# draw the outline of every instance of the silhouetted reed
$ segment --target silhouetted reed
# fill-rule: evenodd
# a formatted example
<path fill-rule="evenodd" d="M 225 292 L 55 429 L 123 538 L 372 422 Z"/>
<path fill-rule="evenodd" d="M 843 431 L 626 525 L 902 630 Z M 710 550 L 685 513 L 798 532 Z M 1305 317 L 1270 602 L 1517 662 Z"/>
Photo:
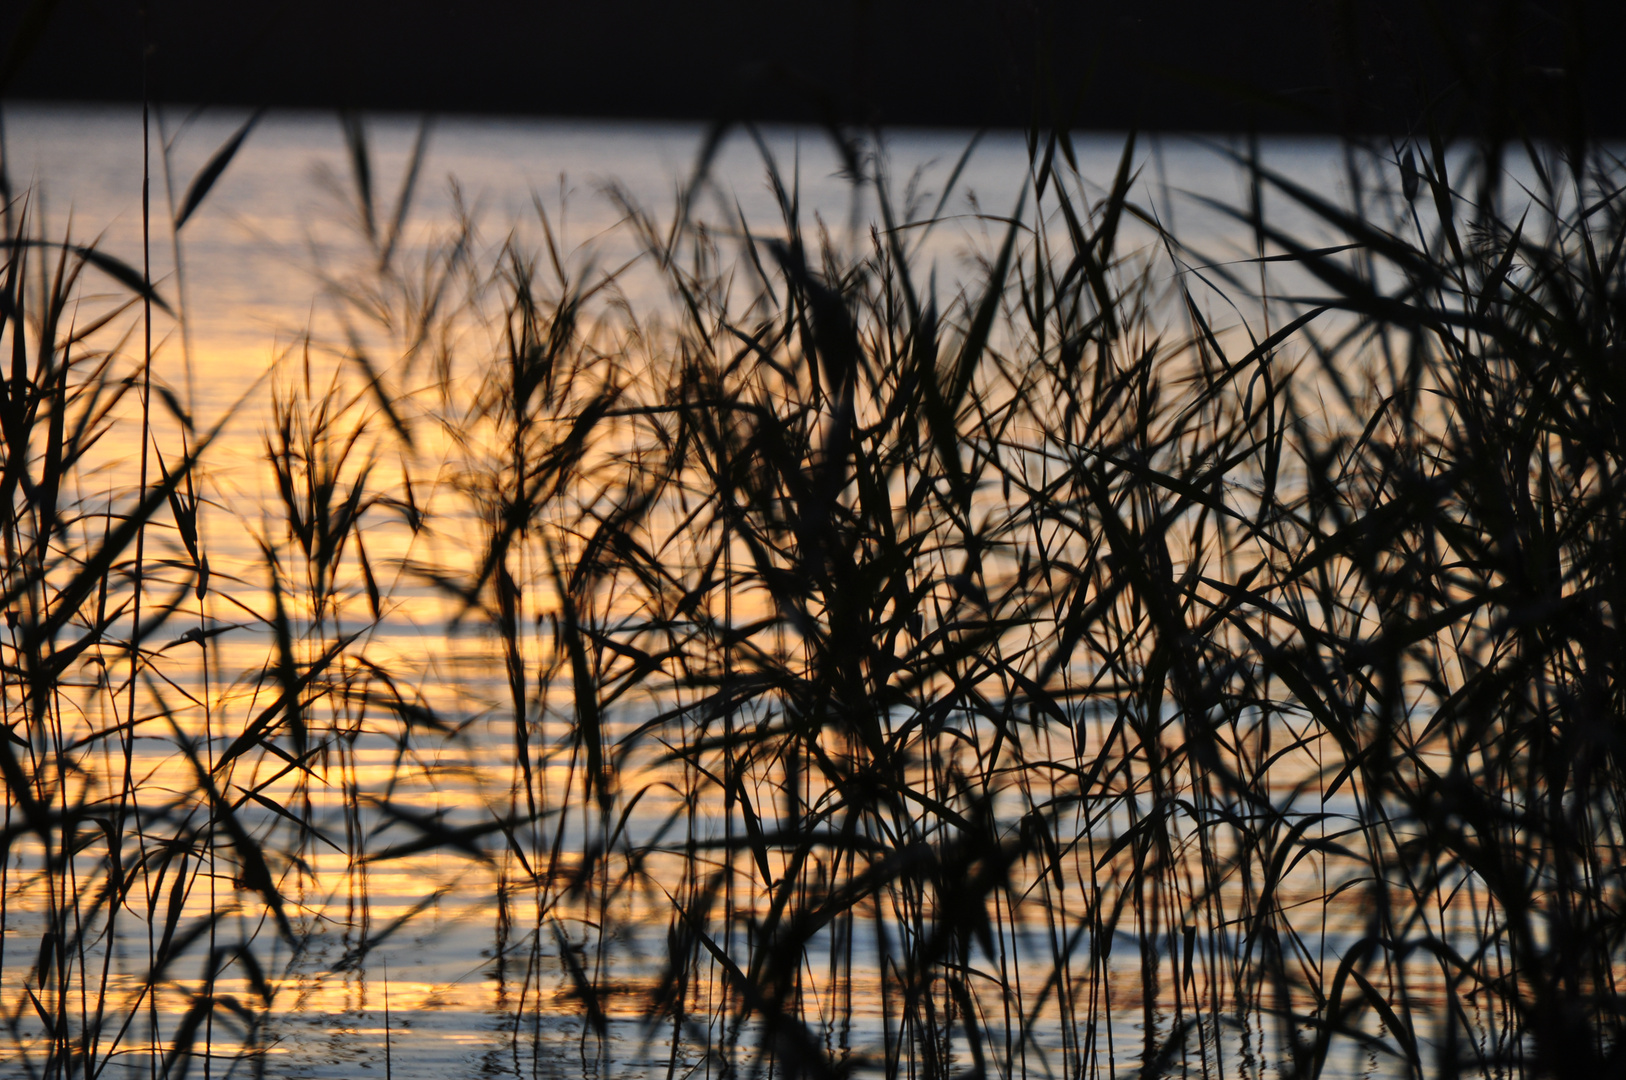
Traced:
<path fill-rule="evenodd" d="M 11 1060 L 34 1076 L 92 1076 L 131 1056 L 155 1073 L 268 1068 L 265 1048 L 311 972 L 354 973 L 429 907 L 454 901 L 488 913 L 511 1072 L 614 1071 L 633 1035 L 668 1074 L 929 1077 L 1380 1073 L 1590 1076 L 1618 1068 L 1623 1050 L 1620 738 L 1622 163 L 1601 151 L 1577 161 L 1529 147 L 1517 191 L 1499 154 L 1430 145 L 1350 153 L 1350 197 L 1336 202 L 1239 155 L 1256 197 L 1232 213 L 1257 257 L 1216 266 L 1139 204 L 1134 139 L 1104 189 L 1089 188 L 1062 136 L 1035 145 L 1022 200 L 993 226 L 975 273 L 945 296 L 916 254 L 944 214 L 899 206 L 879 142 L 843 141 L 854 185 L 879 208 L 869 233 L 831 238 L 763 147 L 780 221 L 703 222 L 704 167 L 669 219 L 612 192 L 672 303 L 637 311 L 589 252 L 565 251 L 539 202 L 540 251 L 511 238 L 486 257 L 470 220 L 420 248 L 405 239 L 422 135 L 394 205 L 382 205 L 362 121 L 345 124 L 365 266 L 325 277 L 338 339 L 303 341 L 268 374 L 264 504 L 223 506 L 205 472 L 213 439 L 160 384 L 156 422 L 134 419 L 149 368 L 116 333 L 155 292 L 141 274 L 89 248 L 40 236 L 25 196 L 10 203 L 0 319 L 12 362 L 3 403 L 5 838 L 0 976 Z M 436 851 L 460 868 L 383 926 L 370 914 L 369 875 Z M 1293 201 L 1340 240 L 1312 246 L 1266 218 L 1263 193 Z M 104 446 L 135 424 L 157 470 L 137 483 Z M 130 296 L 69 320 L 87 273 L 111 274 Z M 174 228 L 199 206 L 253 121 L 193 181 Z M 210 522 L 243 535 L 257 558 L 209 561 Z M 456 776 L 474 798 L 435 802 L 436 778 Z M 390 644 L 413 631 L 432 643 L 426 658 Z"/>

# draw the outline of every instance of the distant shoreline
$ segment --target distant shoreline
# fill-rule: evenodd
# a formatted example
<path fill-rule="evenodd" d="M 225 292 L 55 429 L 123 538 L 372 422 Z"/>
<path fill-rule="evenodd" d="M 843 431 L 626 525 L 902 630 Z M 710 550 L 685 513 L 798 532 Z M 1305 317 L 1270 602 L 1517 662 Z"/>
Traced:
<path fill-rule="evenodd" d="M 341 6 L 294 0 L 240 7 L 181 0 L 138 5 L 127 0 L 61 0 L 56 4 L 18 4 L 0 18 L 0 95 L 14 99 L 99 102 L 156 100 L 232 105 L 544 116 L 581 119 L 722 120 L 898 126 L 1321 134 L 1410 133 L 1425 103 L 1454 98 L 1463 129 L 1565 137 L 1626 136 L 1626 97 L 1605 50 L 1621 39 L 1626 13 L 1594 0 L 1561 11 L 1533 3 L 1500 24 L 1475 3 L 1441 3 L 1438 23 L 1393 0 L 1364 4 L 1342 20 L 1331 5 L 1150 0 L 1139 4 L 885 0 L 793 6 L 706 0 L 680 5 L 628 0 L 591 5 L 520 4 L 487 0 L 450 10 L 421 0 L 354 0 Z M 29 12 L 49 10 L 40 33 L 27 32 Z"/>

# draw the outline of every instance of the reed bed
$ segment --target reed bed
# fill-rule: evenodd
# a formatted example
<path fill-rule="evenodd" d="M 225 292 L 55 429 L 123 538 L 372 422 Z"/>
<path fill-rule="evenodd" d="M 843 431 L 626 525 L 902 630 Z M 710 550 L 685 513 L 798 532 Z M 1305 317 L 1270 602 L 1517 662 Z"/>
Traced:
<path fill-rule="evenodd" d="M 463 904 L 491 925 L 489 981 L 503 1026 L 482 1066 L 493 1073 L 818 1078 L 1417 1075 L 1598 1076 L 1622 1069 L 1622 601 L 1622 162 L 1601 150 L 1564 157 L 1532 145 L 1514 170 L 1495 147 L 1352 147 L 1346 199 L 1302 189 L 1247 153 L 1235 160 L 1255 196 L 1228 211 L 1255 243 L 1253 258 L 1214 264 L 1140 200 L 1133 138 L 1114 177 L 1080 177 L 1064 133 L 1036 138 L 1022 202 L 989 222 L 975 274 L 944 296 L 918 251 L 949 205 L 901 197 L 876 142 L 837 132 L 875 224 L 848 237 L 803 213 L 795 175 L 763 153 L 781 219 L 705 221 L 706 168 L 665 216 L 622 197 L 624 220 L 672 301 L 643 311 L 538 208 L 542 245 L 483 245 L 469 221 L 423 245 L 405 242 L 422 139 L 396 197 L 381 199 L 362 121 L 349 118 L 350 210 L 369 257 L 324 279 L 336 338 L 304 341 L 265 375 L 264 502 L 233 506 L 210 471 L 216 439 L 151 362 L 177 290 L 72 239 L 41 234 L 27 193 L 8 194 L 1 296 L 4 595 L 0 979 L 7 1071 L 38 1077 L 284 1075 L 278 1032 L 311 1003 L 312 974 L 365 976 L 359 994 L 385 1002 L 392 949 L 444 905 Z M 178 240 L 241 137 L 179 195 L 164 227 Z M 1338 238 L 1331 246 L 1283 233 L 1262 208 L 1285 198 Z M 380 914 L 369 897 L 385 874 L 418 877 L 421 901 Z M 375 1068 L 403 1068 L 386 1020 Z"/>

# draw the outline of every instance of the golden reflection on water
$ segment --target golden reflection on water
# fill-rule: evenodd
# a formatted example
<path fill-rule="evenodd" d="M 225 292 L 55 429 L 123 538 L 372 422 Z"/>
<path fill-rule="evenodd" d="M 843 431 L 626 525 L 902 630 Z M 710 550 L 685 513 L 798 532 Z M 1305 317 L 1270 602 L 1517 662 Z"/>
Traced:
<path fill-rule="evenodd" d="M 473 302 L 447 316 L 456 377 L 438 383 L 424 355 L 401 349 L 400 296 L 343 293 L 324 301 L 358 323 L 341 328 L 328 308 L 279 327 L 276 365 L 261 378 L 266 353 L 221 330 L 233 313 L 214 311 L 192 325 L 189 375 L 178 334 L 161 335 L 157 375 L 206 430 L 242 398 L 196 475 L 210 583 L 200 599 L 199 570 L 178 528 L 162 517 L 148 530 L 147 603 L 173 605 L 172 617 L 148 642 L 144 677 L 128 692 L 129 655 L 115 640 L 95 640 L 71 662 L 46 724 L 31 727 L 27 756 L 40 777 L 40 804 L 89 805 L 105 820 L 129 804 L 176 834 L 120 837 L 117 874 L 97 863 L 106 849 L 93 830 L 72 838 L 66 861 L 15 827 L 5 885 L 7 955 L 1 1004 L 37 1054 L 49 978 L 28 984 L 50 912 L 69 909 L 117 875 L 129 887 L 118 930 L 83 946 L 76 975 L 138 1018 L 142 1013 L 173 1034 L 205 991 L 230 996 L 267 1029 L 208 1033 L 214 1053 L 287 1059 L 289 1070 L 345 1067 L 312 1063 L 323 1038 L 376 1067 L 385 1035 L 419 1075 L 452 1062 L 442 1044 L 484 1049 L 535 1034 L 530 1069 L 581 1039 L 593 1012 L 647 1036 L 643 1021 L 657 992 L 675 994 L 708 1023 L 747 1001 L 723 961 L 772 951 L 750 937 L 789 903 L 835 896 L 880 865 L 943 842 L 960 810 L 941 814 L 929 835 L 910 834 L 948 803 L 985 810 L 1008 844 L 1040 808 L 1054 809 L 1056 833 L 1043 859 L 1027 852 L 1004 872 L 986 942 L 967 948 L 929 990 L 947 992 L 949 973 L 1037 1032 L 1030 1046 L 1093 1068 L 1141 1056 L 1135 1025 L 1188 1014 L 1193 1002 L 1241 1012 L 1227 950 L 1252 949 L 1260 868 L 1214 824 L 1168 814 L 1167 847 L 1150 849 L 1126 841 L 1147 831 L 1151 758 L 1178 759 L 1187 750 L 1183 723 L 1125 750 L 1118 719 L 1088 701 L 1145 660 L 1081 662 L 1052 674 L 1084 703 L 1062 723 L 1034 721 L 1007 743 L 1007 720 L 986 696 L 952 715 L 922 716 L 913 701 L 948 699 L 957 679 L 1021 696 L 992 675 L 933 669 L 877 718 L 877 739 L 908 747 L 899 767 L 910 771 L 887 831 L 794 848 L 756 839 L 811 807 L 832 831 L 857 795 L 804 762 L 793 746 L 736 756 L 751 735 L 778 738 L 792 693 L 763 687 L 756 699 L 710 712 L 697 707 L 725 679 L 704 665 L 723 656 L 724 675 L 756 676 L 811 645 L 778 614 L 777 584 L 742 541 L 717 542 L 690 467 L 619 553 L 649 554 L 668 576 L 583 589 L 572 601 L 593 605 L 592 663 L 567 655 L 563 583 L 594 548 L 658 429 L 661 349 L 682 319 L 629 327 L 608 292 L 576 357 L 586 375 L 608 360 L 623 412 L 574 460 L 575 480 L 519 532 L 502 570 L 517 583 L 502 593 L 502 575 L 481 576 L 503 510 L 494 493 L 536 464 L 507 458 L 515 412 L 479 398 L 512 314 Z M 1335 755 L 1315 739 L 1281 750 L 1303 717 L 1286 709 L 1252 737 L 1278 741 L 1253 795 L 1331 815 L 1302 835 L 1321 845 L 1277 867 L 1268 911 L 1305 976 L 1268 1007 L 1307 1009 L 1342 948 L 1361 937 L 1385 895 L 1403 907 L 1401 883 L 1358 881 L 1361 855 L 1339 852 L 1353 797 L 1320 790 Z M 903 979 L 874 961 L 882 933 L 924 939 L 961 916 L 960 887 L 992 873 L 999 846 L 950 867 L 960 877 L 917 895 L 882 884 L 807 942 L 787 994 L 840 1048 L 876 1071 Z M 987 554 L 988 580 L 1008 586 L 1030 573 L 1021 543 L 1080 578 L 1101 555 L 1057 523 L 1020 522 L 1009 492 L 989 483 L 965 498 L 964 519 L 1010 519 Z M 941 653 L 978 639 L 980 602 L 947 562 L 958 522 L 921 529 L 920 591 Z M 200 935 L 145 1001 L 156 944 L 218 920 L 215 938 L 264 956 L 259 977 L 199 977 L 212 946 Z M 75 476 L 81 506 L 109 511 L 131 489 L 140 459 L 108 438 Z M 327 525 L 354 485 L 369 501 L 321 568 L 288 511 L 322 511 Z M 689 910 L 723 942 L 690 982 L 668 986 L 667 951 L 680 941 Z M 1177 885 L 1108 930 L 1101 897 L 1131 892 L 1149 858 Z M 1041 652 L 1061 616 L 1044 610 L 995 643 L 1000 665 L 1013 670 Z M 862 776 L 864 737 L 829 720 L 813 740 L 829 773 Z M 1039 488 L 1061 449 L 1036 420 L 1003 429 Z M 1420 1006 L 1451 1001 L 1440 966 L 1422 955 L 1401 966 L 1407 993 Z M 592 393 L 565 393 L 536 424 L 555 440 L 591 407 Z M 727 627 L 699 658 L 661 646 L 679 622 Z M 591 676 L 606 765 L 589 766 L 578 676 Z M 777 378 L 752 404 L 764 412 L 806 394 L 814 376 L 800 368 Z M 991 412 L 1025 407 L 1023 375 L 1007 373 L 980 403 Z M 1116 1024 L 1121 1047 L 1078 1044 L 1079 1015 Z M 1206 542 L 1184 517 L 1161 533 L 1180 561 Z M 921 478 L 904 470 L 877 489 L 889 507 L 903 507 Z M 182 419 L 160 409 L 157 444 L 173 463 Z M 148 1020 L 133 1023 L 120 1052 L 133 1060 L 148 1054 Z M 1471 896 L 1454 896 L 1439 914 L 1469 921 L 1486 916 Z M 1190 371 L 1190 352 L 1169 347 L 1163 369 L 1173 384 Z M 267 463 L 284 419 L 291 434 L 280 478 Z M 358 357 L 415 356 L 366 379 Z M 896 420 L 864 400 L 855 407 L 875 431 Z M 0 649 L 13 673 L 28 666 L 15 634 Z M 298 680 L 297 711 L 279 698 L 285 666 Z M 963 1061 L 965 1034 L 945 1022 L 940 1038 Z M 63 1012 L 90 1013 L 57 974 Z M 955 239 L 985 256 L 994 246 L 969 227 Z M 1128 624 L 1142 617 L 1127 600 L 1103 606 Z M 837 409 L 824 404 L 810 427 L 834 430 Z M 247 228 L 283 234 L 288 221 L 247 219 Z M 1382 1021 L 1369 1013 L 1350 1023 L 1382 1038 Z M 656 627 L 636 638 L 615 631 L 639 618 Z M 279 903 L 298 948 L 279 941 Z M 263 880 L 244 850 L 262 841 Z M 89 539 L 98 523 L 85 512 L 74 525 Z M 705 584 L 730 573 L 725 597 Z"/>

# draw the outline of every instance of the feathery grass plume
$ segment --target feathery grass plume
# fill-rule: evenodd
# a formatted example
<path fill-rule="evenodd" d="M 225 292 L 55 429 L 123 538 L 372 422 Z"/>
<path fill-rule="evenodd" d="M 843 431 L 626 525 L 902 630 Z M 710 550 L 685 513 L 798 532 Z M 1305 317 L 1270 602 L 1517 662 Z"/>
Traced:
<path fill-rule="evenodd" d="M 535 251 L 514 234 L 487 248 L 469 214 L 425 240 L 408 210 L 425 151 L 421 132 L 391 208 L 359 118 L 346 125 L 361 265 L 323 272 L 335 340 L 311 332 L 270 376 L 260 504 L 233 504 L 198 463 L 214 446 L 178 405 L 152 426 L 158 482 L 108 487 L 107 446 L 129 426 L 139 371 L 122 336 L 149 285 L 71 238 L 47 244 L 26 200 L 11 208 L 0 281 L 0 349 L 11 361 L 0 406 L 5 818 L 0 883 L 0 982 L 7 1055 L 41 1076 L 87 1076 L 132 1059 L 172 1076 L 225 1059 L 255 1071 L 314 985 L 356 985 L 423 919 L 489 918 L 488 978 L 502 1023 L 492 1069 L 617 1071 L 635 1034 L 667 1071 L 794 1077 L 1431 1074 L 1597 1076 L 1621 1058 L 1620 708 L 1622 162 L 1602 150 L 1562 162 L 1534 143 L 1524 165 L 1435 138 L 1397 155 L 1353 149 L 1347 201 L 1281 176 L 1255 146 L 1235 155 L 1250 194 L 1228 212 L 1253 242 L 1242 263 L 1207 260 L 1142 204 L 1134 138 L 1108 177 L 1083 177 L 1065 140 L 1039 139 L 1009 215 L 982 215 L 972 272 L 944 296 L 916 238 L 947 226 L 954 193 L 898 199 L 882 143 L 840 134 L 846 173 L 877 224 L 842 234 L 805 211 L 796 174 L 760 146 L 778 221 L 703 218 L 704 166 L 667 218 L 616 194 L 644 257 L 631 269 L 564 246 L 558 216 L 538 199 Z M 407 988 L 394 981 L 378 1055 L 392 1072 Z M 635 310 L 622 281 L 658 273 L 670 303 Z M 1266 212 L 1285 198 L 1333 238 L 1296 236 Z M 389 872 L 419 891 L 384 917 L 371 890 Z M 86 267 L 126 287 L 87 319 Z M 240 558 L 206 547 L 227 525 L 247 538 Z M 129 551 L 143 525 L 154 537 L 139 576 Z"/>

